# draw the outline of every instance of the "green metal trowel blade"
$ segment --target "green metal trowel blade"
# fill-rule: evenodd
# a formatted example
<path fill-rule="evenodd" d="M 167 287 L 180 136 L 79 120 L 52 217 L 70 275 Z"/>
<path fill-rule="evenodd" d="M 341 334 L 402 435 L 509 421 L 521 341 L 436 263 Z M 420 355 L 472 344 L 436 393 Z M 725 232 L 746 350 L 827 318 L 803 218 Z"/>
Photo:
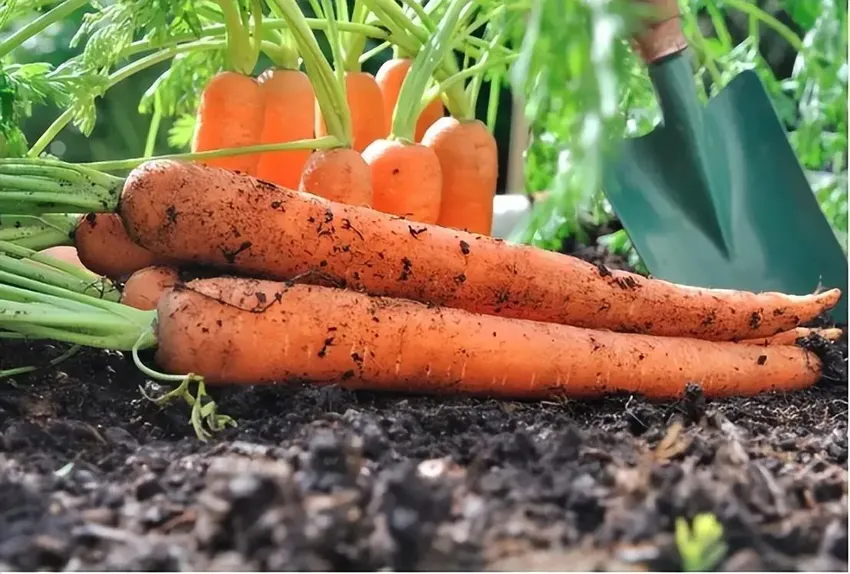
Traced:
<path fill-rule="evenodd" d="M 697 96 L 690 64 L 681 53 L 649 66 L 664 118 L 662 124 L 647 135 L 622 142 L 619 153 L 605 169 L 604 191 L 649 272 L 660 279 L 695 286 L 808 295 L 821 287 L 842 289 L 843 297 L 832 313 L 837 322 L 847 323 L 848 259 L 823 213 L 764 88 L 756 73 L 745 70 L 704 107 Z"/>

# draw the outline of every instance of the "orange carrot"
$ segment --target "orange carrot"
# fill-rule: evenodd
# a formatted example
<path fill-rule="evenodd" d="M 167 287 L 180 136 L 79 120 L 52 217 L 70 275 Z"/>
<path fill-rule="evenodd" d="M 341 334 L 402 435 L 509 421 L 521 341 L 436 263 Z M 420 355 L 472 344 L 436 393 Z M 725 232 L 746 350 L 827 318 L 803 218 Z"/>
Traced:
<path fill-rule="evenodd" d="M 719 340 L 732 340 L 765 337 L 803 325 L 834 306 L 842 296 L 839 289 L 804 296 L 689 287 L 591 264 L 574 257 L 439 226 L 407 221 L 372 209 L 338 203 L 264 183 L 224 170 L 170 160 L 152 160 L 132 171 L 126 179 L 118 208 L 132 239 L 156 254 L 251 275 L 286 280 L 309 273 L 376 295 L 387 295 L 487 314 L 618 331 Z"/>
<path fill-rule="evenodd" d="M 442 226 L 467 230 L 474 233 L 490 235 L 492 229 L 493 211 L 493 202 L 496 192 L 498 177 L 498 151 L 495 139 L 485 125 L 477 119 L 459 120 L 452 117 L 441 117 L 424 134 L 422 144 L 434 151 L 439 160 L 443 176 L 442 198 L 437 223 Z"/>
<path fill-rule="evenodd" d="M 401 299 L 381 298 L 334 288 L 222 277 L 192 281 L 163 295 L 157 308 L 157 363 L 171 373 L 200 373 L 209 383 L 248 384 L 305 380 L 316 383 L 340 383 L 346 388 L 429 393 L 467 393 L 510 398 L 589 397 L 618 392 L 638 393 L 653 398 L 679 397 L 689 383 L 699 383 L 707 397 L 756 394 L 768 390 L 794 390 L 808 387 L 819 379 L 822 364 L 814 354 L 797 347 L 765 347 L 595 331 L 566 326 L 479 315 L 459 310 L 432 307 Z"/>
<path fill-rule="evenodd" d="M 228 48 L 232 70 L 221 71 L 214 76 L 204 88 L 196 114 L 196 121 L 191 148 L 194 153 L 226 148 L 260 145 L 264 119 L 264 91 L 251 75 L 258 57 L 259 37 L 255 28 L 253 44 L 242 22 L 239 5 L 236 0 L 217 0 L 223 12 L 228 35 Z M 204 164 L 220 167 L 255 176 L 259 157 L 258 153 L 201 160 Z M 261 13 L 254 8 L 254 25 L 259 28 Z"/>
<path fill-rule="evenodd" d="M 303 192 L 311 193 L 332 201 L 362 206 L 371 206 L 373 201 L 373 189 L 370 169 L 363 157 L 351 148 L 337 148 L 313 152 L 303 169 L 298 189 Z"/>
<path fill-rule="evenodd" d="M 129 236 L 121 219 L 117 214 L 107 213 L 89 213 L 80 219 L 75 231 L 73 240 L 82 264 L 94 273 L 114 279 L 123 277 L 145 267 L 168 261 L 167 257 L 156 255 L 133 241 Z"/>
<path fill-rule="evenodd" d="M 381 92 L 374 76 L 367 72 L 346 72 L 345 79 L 346 101 L 350 111 L 353 137 L 352 146 L 354 150 L 361 152 L 374 141 L 385 136 L 386 125 L 384 115 Z M 328 135 L 328 131 L 321 108 L 317 102 L 316 107 L 316 136 Z"/>
<path fill-rule="evenodd" d="M 758 345 L 794 345 L 798 339 L 816 335 L 830 341 L 835 341 L 841 338 L 843 334 L 843 330 L 839 328 L 831 328 L 821 329 L 800 327 L 791 330 L 778 333 L 772 336 L 752 339 L 746 339 L 738 342 L 745 344 Z"/>
<path fill-rule="evenodd" d="M 159 298 L 179 281 L 179 274 L 175 268 L 166 266 L 151 266 L 139 270 L 132 274 L 125 284 L 122 292 L 121 303 L 142 310 L 151 310 L 156 308 Z"/>
<path fill-rule="evenodd" d="M 402 84 L 412 64 L 412 58 L 393 57 L 384 62 L 378 70 L 375 76 L 377 84 L 381 90 L 384 106 L 384 116 L 386 124 L 385 135 L 390 133 L 393 115 Z M 423 109 L 418 117 L 415 130 L 414 142 L 421 142 L 426 131 L 432 124 L 445 115 L 445 109 L 439 97 L 434 97 Z"/>

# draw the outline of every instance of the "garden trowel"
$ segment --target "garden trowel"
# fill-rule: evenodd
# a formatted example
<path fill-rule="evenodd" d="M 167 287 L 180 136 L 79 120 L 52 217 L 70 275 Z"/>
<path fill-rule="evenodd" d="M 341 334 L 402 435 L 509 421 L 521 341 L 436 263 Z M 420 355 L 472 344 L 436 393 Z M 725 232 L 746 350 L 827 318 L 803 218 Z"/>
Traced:
<path fill-rule="evenodd" d="M 834 320 L 847 323 L 848 259 L 819 205 L 767 93 L 755 72 L 743 71 L 704 106 L 698 96 L 676 0 L 645 0 L 659 8 L 656 22 L 635 37 L 634 45 L 648 66 L 663 117 L 662 123 L 647 135 L 623 141 L 604 173 L 604 191 L 650 274 L 659 278 L 687 285 L 755 291 L 778 291 L 790 294 L 810 294 L 821 287 L 842 289 L 842 300 L 833 311 Z"/>

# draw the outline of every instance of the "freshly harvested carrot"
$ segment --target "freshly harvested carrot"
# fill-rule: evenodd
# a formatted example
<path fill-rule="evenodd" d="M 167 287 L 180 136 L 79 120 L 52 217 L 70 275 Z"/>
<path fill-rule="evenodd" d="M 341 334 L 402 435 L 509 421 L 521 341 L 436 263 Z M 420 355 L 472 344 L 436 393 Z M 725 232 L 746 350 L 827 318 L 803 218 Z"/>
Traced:
<path fill-rule="evenodd" d="M 372 209 L 338 203 L 264 183 L 220 169 L 163 159 L 148 162 L 132 171 L 126 179 L 118 209 L 133 240 L 157 254 L 250 275 L 287 280 L 310 273 L 357 290 L 494 315 L 616 331 L 717 340 L 732 340 L 765 337 L 803 325 L 834 306 L 842 295 L 838 288 L 805 296 L 690 287 L 598 266 L 570 256 L 439 226 L 407 221 Z"/>
<path fill-rule="evenodd" d="M 373 207 L 380 211 L 426 223 L 437 223 L 440 214 L 443 180 L 440 161 L 433 149 L 414 142 L 415 124 L 422 108 L 423 94 L 432 74 L 451 46 L 450 40 L 464 7 L 470 5 L 460 0 L 452 2 L 437 30 L 418 54 L 404 77 L 395 107 L 390 135 L 372 142 L 362 154 L 372 173 Z"/>
<path fill-rule="evenodd" d="M 442 226 L 467 230 L 474 233 L 489 235 L 492 231 L 493 211 L 493 201 L 497 190 L 498 174 L 498 152 L 496 140 L 484 124 L 478 119 L 458 119 L 454 117 L 442 117 L 432 124 L 424 134 L 421 144 L 433 150 L 439 161 L 443 177 L 443 183 L 439 217 L 436 222 Z"/>
<path fill-rule="evenodd" d="M 132 274 L 125 284 L 122 292 L 121 303 L 142 310 L 150 310 L 155 309 L 161 296 L 179 281 L 179 275 L 176 268 L 165 266 L 150 266 L 139 270 Z"/>
<path fill-rule="evenodd" d="M 376 81 L 381 91 L 384 107 L 384 115 L 386 123 L 385 134 L 389 134 L 392 126 L 392 120 L 402 84 L 413 62 L 412 58 L 394 57 L 385 61 L 378 70 L 375 76 Z M 445 108 L 439 97 L 434 97 L 422 110 L 418 117 L 416 124 L 414 142 L 421 142 L 425 132 L 432 124 L 445 115 Z"/>
<path fill-rule="evenodd" d="M 769 337 L 756 338 L 738 341 L 743 344 L 760 345 L 794 345 L 798 339 L 816 335 L 830 341 L 835 341 L 841 338 L 843 334 L 843 330 L 839 328 L 826 328 L 824 329 L 799 327 L 788 331 L 781 332 Z"/>
<path fill-rule="evenodd" d="M 248 384 L 305 380 L 316 383 L 340 383 L 347 388 L 432 393 L 469 393 L 509 398 L 590 397 L 625 391 L 659 399 L 680 396 L 688 383 L 699 383 L 707 397 L 752 395 L 769 390 L 796 390 L 812 385 L 820 378 L 821 362 L 815 355 L 801 348 L 779 346 L 763 348 L 727 343 L 596 331 L 566 326 L 479 315 L 460 310 L 432 307 L 401 299 L 378 298 L 347 290 L 307 285 L 293 285 L 250 279 L 216 278 L 196 280 L 163 295 L 157 308 L 157 363 L 171 373 L 199 373 L 210 383 Z"/>
<path fill-rule="evenodd" d="M 381 92 L 374 76 L 368 72 L 360 71 L 358 72 L 346 72 L 345 79 L 346 102 L 351 115 L 352 133 L 352 146 L 354 150 L 361 152 L 374 141 L 386 135 L 386 125 Z M 328 135 L 328 130 L 320 104 L 316 103 L 316 123 L 315 130 L 317 136 Z"/>
<path fill-rule="evenodd" d="M 90 213 L 82 217 L 74 232 L 73 241 L 78 253 L 80 260 L 85 267 L 93 272 L 113 279 L 125 276 L 145 267 L 168 261 L 167 257 L 157 255 L 139 245 L 130 238 L 120 217 L 113 213 Z"/>
<path fill-rule="evenodd" d="M 255 28 L 253 43 L 243 24 L 237 0 L 217 0 L 223 12 L 228 35 L 227 44 L 232 69 L 219 72 L 208 82 L 201 94 L 191 146 L 193 153 L 220 149 L 260 145 L 265 115 L 264 106 L 264 91 L 251 74 L 257 60 L 259 51 L 259 36 Z M 202 163 L 252 175 L 257 175 L 258 154 L 245 154 L 201 160 Z M 254 8 L 254 25 L 259 28 L 261 11 Z"/>

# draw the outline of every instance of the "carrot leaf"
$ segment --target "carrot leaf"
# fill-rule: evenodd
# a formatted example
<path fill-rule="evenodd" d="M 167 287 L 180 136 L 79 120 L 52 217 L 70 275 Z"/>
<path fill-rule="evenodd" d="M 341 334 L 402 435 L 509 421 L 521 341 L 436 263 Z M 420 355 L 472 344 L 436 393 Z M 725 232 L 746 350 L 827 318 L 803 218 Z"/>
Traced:
<path fill-rule="evenodd" d="M 432 74 L 451 47 L 450 39 L 456 28 L 459 18 L 464 11 L 468 12 L 474 6 L 464 0 L 452 0 L 447 12 L 434 33 L 415 57 L 401 87 L 393 115 L 391 137 L 410 142 L 414 141 L 415 126 L 422 109 L 421 103 Z"/>

